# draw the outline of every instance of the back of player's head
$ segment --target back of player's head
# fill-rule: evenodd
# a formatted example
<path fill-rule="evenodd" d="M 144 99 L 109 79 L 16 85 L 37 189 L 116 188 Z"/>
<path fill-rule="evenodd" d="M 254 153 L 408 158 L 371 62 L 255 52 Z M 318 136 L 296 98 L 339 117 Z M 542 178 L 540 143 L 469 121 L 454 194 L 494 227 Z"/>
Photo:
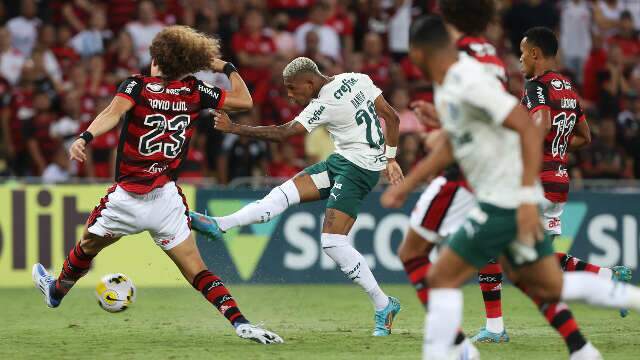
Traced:
<path fill-rule="evenodd" d="M 467 35 L 477 35 L 483 33 L 489 24 L 494 18 L 496 13 L 495 0 L 439 0 L 438 4 L 444 20 L 452 25 L 459 31 Z"/>
<path fill-rule="evenodd" d="M 305 57 L 297 57 L 288 64 L 287 64 L 283 70 L 283 79 L 289 79 L 301 74 L 310 74 L 319 75 L 321 74 L 316 63 L 312 59 Z"/>
<path fill-rule="evenodd" d="M 439 16 L 433 15 L 429 15 L 420 18 L 415 21 L 411 27 L 410 42 L 412 47 L 423 47 L 435 51 L 448 47 L 452 42 L 450 34 L 445 25 L 444 20 Z"/>
<path fill-rule="evenodd" d="M 159 68 L 165 78 L 172 79 L 176 79 L 180 76 L 203 70 L 209 69 L 213 60 L 219 57 L 220 51 L 218 40 L 209 37 L 189 27 L 185 26 L 174 25 L 165 28 L 155 36 L 150 47 L 150 55 Z"/>
<path fill-rule="evenodd" d="M 557 53 L 558 49 L 558 41 L 554 32 L 550 29 L 546 27 L 533 27 L 526 31 L 524 35 L 526 41 L 530 46 L 537 47 L 541 50 L 544 57 L 555 57 Z"/>

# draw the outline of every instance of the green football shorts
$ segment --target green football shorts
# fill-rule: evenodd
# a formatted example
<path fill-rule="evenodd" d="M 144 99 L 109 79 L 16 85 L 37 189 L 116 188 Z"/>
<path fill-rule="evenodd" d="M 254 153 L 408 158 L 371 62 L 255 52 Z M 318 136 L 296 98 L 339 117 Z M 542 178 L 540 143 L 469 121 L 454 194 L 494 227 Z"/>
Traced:
<path fill-rule="evenodd" d="M 511 264 L 516 267 L 532 263 L 554 253 L 551 236 L 546 234 L 543 240 L 536 243 L 534 248 L 520 246 L 516 239 L 517 235 L 516 209 L 507 209 L 498 207 L 485 203 L 480 203 L 479 207 L 470 212 L 466 222 L 449 239 L 448 244 L 450 248 L 469 263 L 478 268 L 484 267 L 490 259 L 496 259 L 505 254 Z"/>
<path fill-rule="evenodd" d="M 328 199 L 326 207 L 341 211 L 356 219 L 362 202 L 371 190 L 375 187 L 379 180 L 380 172 L 368 170 L 360 167 L 347 160 L 343 156 L 334 153 L 325 160 L 310 166 L 303 171 L 310 175 L 313 181 L 320 193 L 322 199 Z"/>

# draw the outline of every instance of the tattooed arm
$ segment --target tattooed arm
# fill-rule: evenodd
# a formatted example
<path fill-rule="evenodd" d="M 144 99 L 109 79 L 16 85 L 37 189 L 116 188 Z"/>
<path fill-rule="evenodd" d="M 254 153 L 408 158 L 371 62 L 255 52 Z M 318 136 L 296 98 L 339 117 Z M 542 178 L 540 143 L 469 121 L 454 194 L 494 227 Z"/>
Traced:
<path fill-rule="evenodd" d="M 233 133 L 239 135 L 270 141 L 279 142 L 285 141 L 289 137 L 302 134 L 306 134 L 308 130 L 298 122 L 294 120 L 282 125 L 276 126 L 250 126 L 233 123 L 225 112 L 215 111 L 214 113 L 215 129 L 227 133 Z"/>

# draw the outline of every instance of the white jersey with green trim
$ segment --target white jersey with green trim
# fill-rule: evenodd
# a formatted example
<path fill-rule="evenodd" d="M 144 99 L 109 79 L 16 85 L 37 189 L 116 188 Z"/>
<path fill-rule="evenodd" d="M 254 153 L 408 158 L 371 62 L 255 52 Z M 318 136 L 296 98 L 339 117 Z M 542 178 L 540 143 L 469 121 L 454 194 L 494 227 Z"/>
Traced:
<path fill-rule="evenodd" d="M 435 107 L 444 129 L 448 133 L 456 160 L 461 167 L 466 178 L 472 186 L 479 201 L 503 208 L 517 208 L 519 204 L 518 193 L 521 187 L 523 167 L 520 138 L 516 132 L 503 126 L 504 120 L 519 103 L 518 99 L 508 93 L 494 75 L 487 72 L 483 65 L 474 59 L 463 57 L 449 68 L 441 85 L 435 87 Z M 536 186 L 540 201 L 544 199 L 541 185 L 537 183 Z"/>
<path fill-rule="evenodd" d="M 382 92 L 371 80 L 367 75 L 358 73 L 344 73 L 336 76 L 321 88 L 317 97 L 311 101 L 294 120 L 300 123 L 310 132 L 320 125 L 325 125 L 335 145 L 335 152 L 361 168 L 373 171 L 380 171 L 386 168 L 387 161 L 384 155 L 384 134 L 374 104 L 376 99 Z"/>

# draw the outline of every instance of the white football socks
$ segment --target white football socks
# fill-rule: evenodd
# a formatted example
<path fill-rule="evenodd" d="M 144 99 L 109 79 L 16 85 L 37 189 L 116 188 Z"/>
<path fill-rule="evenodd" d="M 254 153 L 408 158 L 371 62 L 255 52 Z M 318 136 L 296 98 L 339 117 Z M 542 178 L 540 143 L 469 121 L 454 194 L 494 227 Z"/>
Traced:
<path fill-rule="evenodd" d="M 504 330 L 504 324 L 503 317 L 498 317 L 494 318 L 487 318 L 486 321 L 486 327 L 485 325 L 486 330 L 492 333 L 496 333 L 501 334 Z"/>
<path fill-rule="evenodd" d="M 347 236 L 345 235 L 322 233 L 321 238 L 321 243 L 324 251 L 340 268 L 345 275 L 355 283 L 361 286 L 369 296 L 376 310 L 382 310 L 388 305 L 389 301 L 388 296 L 382 291 L 377 282 L 363 256 L 351 245 Z"/>
<path fill-rule="evenodd" d="M 270 193 L 262 199 L 248 204 L 238 211 L 227 216 L 219 217 L 214 218 L 222 231 L 226 231 L 231 228 L 241 226 L 257 223 L 264 223 L 279 215 L 286 210 L 289 206 L 300 203 L 300 195 L 291 178 L 281 185 L 272 189 Z"/>
<path fill-rule="evenodd" d="M 430 290 L 429 296 L 428 311 L 424 330 L 423 359 L 435 360 L 450 359 L 452 354 L 455 350 L 454 344 L 457 333 L 462 323 L 463 297 L 461 289 L 451 289 L 438 288 Z"/>
<path fill-rule="evenodd" d="M 613 270 L 609 268 L 605 267 L 601 267 L 598 272 L 598 276 L 602 277 L 606 279 L 612 279 L 613 275 Z"/>
<path fill-rule="evenodd" d="M 563 274 L 563 285 L 561 297 L 562 301 L 582 301 L 592 305 L 616 308 L 629 308 L 640 312 L 640 288 L 631 285 L 614 281 L 610 279 L 605 279 L 597 274 L 586 272 L 571 272 Z"/>

